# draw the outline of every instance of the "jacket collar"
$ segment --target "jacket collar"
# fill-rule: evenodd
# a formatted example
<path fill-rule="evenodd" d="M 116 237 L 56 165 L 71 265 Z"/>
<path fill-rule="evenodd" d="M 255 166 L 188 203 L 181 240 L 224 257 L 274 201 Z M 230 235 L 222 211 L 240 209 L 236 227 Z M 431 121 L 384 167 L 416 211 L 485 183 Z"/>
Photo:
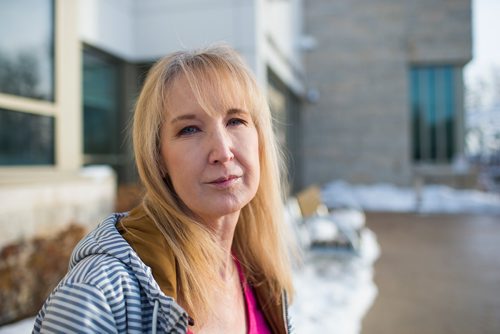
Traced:
<path fill-rule="evenodd" d="M 146 294 L 148 303 L 154 308 L 156 300 L 159 304 L 158 307 L 160 316 L 158 319 L 160 328 L 166 332 L 170 332 L 176 330 L 181 332 L 187 328 L 188 318 L 187 314 L 175 301 L 171 296 L 165 295 L 154 278 L 152 274 L 151 268 L 144 263 L 117 230 L 116 225 L 120 220 L 129 215 L 126 213 L 118 213 L 112 215 L 105 220 L 95 229 L 86 236 L 76 247 L 71 257 L 69 269 L 72 269 L 79 261 L 88 256 L 100 254 L 113 257 L 120 261 L 132 271 L 140 284 L 142 291 Z"/>

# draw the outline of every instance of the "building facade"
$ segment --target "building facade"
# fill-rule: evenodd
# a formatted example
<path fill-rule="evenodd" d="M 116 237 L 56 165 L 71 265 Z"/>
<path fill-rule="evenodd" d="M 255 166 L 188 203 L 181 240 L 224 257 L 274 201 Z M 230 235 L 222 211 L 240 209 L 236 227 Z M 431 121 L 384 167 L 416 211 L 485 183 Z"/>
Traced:
<path fill-rule="evenodd" d="M 0 42 L 0 194 L 7 204 L 0 211 L 0 229 L 10 231 L 0 243 L 39 233 L 49 226 L 62 226 L 73 217 L 96 217 L 112 210 L 112 204 L 81 206 L 82 197 L 68 194 L 66 188 L 79 189 L 75 184 L 102 185 L 101 195 L 91 195 L 101 203 L 113 203 L 114 174 L 81 172 L 84 165 L 104 164 L 112 166 L 121 184 L 137 181 L 127 134 L 135 100 L 148 69 L 156 59 L 174 50 L 204 46 L 220 41 L 230 44 L 243 55 L 269 98 L 279 139 L 286 148 L 293 191 L 313 183 L 322 184 L 336 178 L 369 183 L 383 181 L 409 185 L 415 168 L 421 165 L 450 165 L 463 151 L 463 95 L 462 68 L 471 59 L 471 6 L 470 1 L 321 0 L 310 1 L 294 0 L 187 0 L 24 0 L 2 3 Z M 29 221 L 16 228 L 9 228 L 16 211 L 28 207 L 18 220 Z M 91 207 L 101 208 L 91 215 L 82 214 Z M 37 213 L 45 219 L 43 223 L 35 220 Z M 58 208 L 66 214 L 51 215 Z"/>
<path fill-rule="evenodd" d="M 0 2 L 0 203 L 0 325 L 32 314 L 64 272 L 71 249 L 85 231 L 97 224 L 114 210 L 117 183 L 137 182 L 128 131 L 135 102 L 148 69 L 157 59 L 174 50 L 206 46 L 218 42 L 225 42 L 240 52 L 254 72 L 263 89 L 272 93 L 273 113 L 282 121 L 275 126 L 284 145 L 291 134 L 287 129 L 288 109 L 304 91 L 301 53 L 295 44 L 301 33 L 301 1 L 229 0 L 21 0 Z"/>
<path fill-rule="evenodd" d="M 288 1 L 172 0 L 23 0 L 1 3 L 0 18 L 0 196 L 3 204 L 0 210 L 0 247 L 20 239 L 54 233 L 73 222 L 91 227 L 113 210 L 116 183 L 129 183 L 137 181 L 128 131 L 135 101 L 148 69 L 157 59 L 174 50 L 205 46 L 224 41 L 242 54 L 265 91 L 272 91 L 273 111 L 282 122 L 276 128 L 283 143 L 287 143 L 287 109 L 304 91 L 301 53 L 296 43 L 301 33 L 301 0 Z M 81 168 L 90 165 L 108 165 L 111 169 Z"/>
<path fill-rule="evenodd" d="M 462 69 L 471 58 L 471 0 L 443 0 L 406 1 L 384 0 L 316 0 L 304 2 L 304 31 L 317 40 L 316 48 L 305 54 L 306 85 L 316 89 L 320 96 L 316 103 L 306 105 L 302 113 L 303 153 L 302 161 L 303 184 L 317 183 L 322 184 L 333 179 L 343 179 L 357 183 L 388 182 L 405 185 L 411 184 L 416 169 L 423 166 L 439 168 L 452 165 L 453 161 L 462 154 L 464 149 L 463 92 Z"/>

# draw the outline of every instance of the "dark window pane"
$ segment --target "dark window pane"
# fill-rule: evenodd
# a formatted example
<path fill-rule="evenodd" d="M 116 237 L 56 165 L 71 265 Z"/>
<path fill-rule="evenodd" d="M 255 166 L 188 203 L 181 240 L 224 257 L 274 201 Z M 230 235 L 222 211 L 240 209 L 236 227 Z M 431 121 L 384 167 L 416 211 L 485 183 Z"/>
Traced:
<path fill-rule="evenodd" d="M 420 93 L 419 89 L 418 70 L 412 69 L 410 73 L 411 77 L 411 82 L 410 86 L 411 90 L 410 94 L 411 100 L 412 123 L 413 141 L 413 159 L 417 161 L 421 160 L 421 138 L 420 134 L 421 120 L 422 109 L 421 102 L 418 97 Z"/>
<path fill-rule="evenodd" d="M 442 161 L 447 161 L 446 157 L 445 159 L 447 145 L 445 117 L 446 117 L 445 104 L 446 94 L 436 94 L 436 132 L 437 136 L 436 151 L 437 160 Z M 435 78 L 436 82 L 436 91 L 443 92 L 447 81 L 445 77 L 447 69 L 444 67 L 436 69 L 436 77 Z"/>
<path fill-rule="evenodd" d="M 428 72 L 427 85 L 428 93 L 429 101 L 428 99 L 427 116 L 427 121 L 429 137 L 429 154 L 430 160 L 435 161 L 437 152 L 436 147 L 437 143 L 436 128 L 436 112 L 435 103 L 436 93 L 435 76 L 436 72 L 434 68 L 431 68 Z"/>
<path fill-rule="evenodd" d="M 54 118 L 52 117 L 0 109 L 0 165 L 49 165 L 54 164 Z"/>
<path fill-rule="evenodd" d="M 416 66 L 410 69 L 410 99 L 412 123 L 413 150 L 412 155 L 415 161 L 428 162 L 448 162 L 452 160 L 455 153 L 455 133 L 454 129 L 456 116 L 455 91 L 455 79 L 453 75 L 454 68 L 451 66 Z"/>
<path fill-rule="evenodd" d="M 454 121 L 455 117 L 454 113 L 455 105 L 454 82 L 453 70 L 450 66 L 446 72 L 447 84 L 445 89 L 447 98 L 446 101 L 446 136 L 448 144 L 446 152 L 446 156 L 448 160 L 452 160 L 455 152 L 455 123 Z"/>
<path fill-rule="evenodd" d="M 54 101 L 54 0 L 0 0 L 0 92 L 36 99 Z"/>
<path fill-rule="evenodd" d="M 120 124 L 119 119 L 119 65 L 106 57 L 86 51 L 84 52 L 83 91 L 84 113 L 84 154 L 115 154 L 119 153 Z"/>
<path fill-rule="evenodd" d="M 424 161 L 429 160 L 430 154 L 430 142 L 429 119 L 429 93 L 428 84 L 429 80 L 430 70 L 424 68 L 418 70 L 419 76 L 419 87 L 420 95 L 417 97 L 420 101 L 421 109 L 420 120 L 421 118 L 420 127 L 420 134 L 422 150 L 422 154 L 421 159 Z"/>
<path fill-rule="evenodd" d="M 273 118 L 273 125 L 278 140 L 283 147 L 285 147 L 289 157 L 288 166 L 288 178 L 289 183 L 292 187 L 291 191 L 297 191 L 301 181 L 300 177 L 301 173 L 300 166 L 298 162 L 302 159 L 301 155 L 301 133 L 299 124 L 301 123 L 300 118 L 300 102 L 297 96 L 291 90 L 275 73 L 272 69 L 268 68 L 268 100 Z"/>

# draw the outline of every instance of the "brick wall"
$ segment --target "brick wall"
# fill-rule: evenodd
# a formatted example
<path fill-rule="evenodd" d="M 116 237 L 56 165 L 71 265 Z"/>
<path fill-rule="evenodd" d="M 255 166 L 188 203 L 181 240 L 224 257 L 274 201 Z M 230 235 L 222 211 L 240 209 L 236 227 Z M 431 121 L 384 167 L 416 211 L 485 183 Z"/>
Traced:
<path fill-rule="evenodd" d="M 408 73 L 409 65 L 413 63 L 450 63 L 464 65 L 471 57 L 471 15 L 470 0 L 451 1 L 447 0 L 404 1 L 396 0 L 305 0 L 304 4 L 305 16 L 305 33 L 317 39 L 318 47 L 305 54 L 305 65 L 307 76 L 307 86 L 319 89 L 320 97 L 317 103 L 306 105 L 303 114 L 303 184 L 322 183 L 338 178 L 357 183 L 388 182 L 410 185 L 412 175 Z"/>

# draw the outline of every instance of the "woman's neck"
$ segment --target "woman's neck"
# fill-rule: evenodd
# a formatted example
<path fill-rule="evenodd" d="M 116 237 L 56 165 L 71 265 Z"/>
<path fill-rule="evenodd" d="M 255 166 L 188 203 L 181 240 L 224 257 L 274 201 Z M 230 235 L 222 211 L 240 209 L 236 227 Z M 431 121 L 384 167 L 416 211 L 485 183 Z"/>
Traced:
<path fill-rule="evenodd" d="M 235 269 L 231 251 L 233 242 L 235 229 L 238 222 L 240 211 L 238 211 L 218 218 L 210 220 L 205 222 L 210 228 L 213 232 L 215 236 L 217 242 L 221 248 L 224 252 L 223 264 L 221 268 L 221 276 L 225 279 L 230 279 L 234 273 Z"/>

